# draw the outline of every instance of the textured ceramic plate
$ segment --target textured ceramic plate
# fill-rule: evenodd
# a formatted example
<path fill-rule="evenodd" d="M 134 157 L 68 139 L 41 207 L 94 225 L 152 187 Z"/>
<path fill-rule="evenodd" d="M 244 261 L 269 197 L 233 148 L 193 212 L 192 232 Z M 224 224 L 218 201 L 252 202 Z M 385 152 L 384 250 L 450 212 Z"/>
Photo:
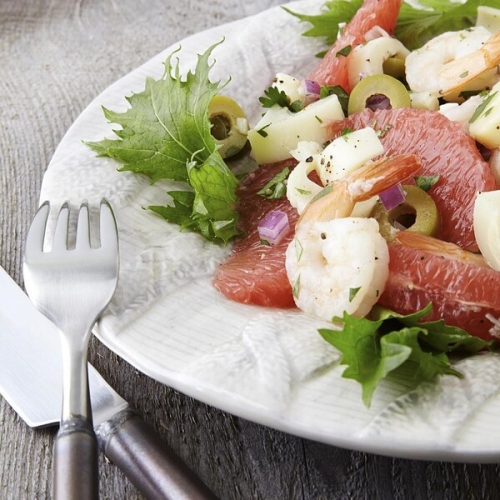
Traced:
<path fill-rule="evenodd" d="M 121 239 L 121 274 L 118 292 L 95 332 L 105 344 L 144 373 L 199 400 L 245 418 L 287 432 L 342 447 L 409 458 L 442 459 L 465 461 L 500 461 L 500 434 L 497 421 L 500 410 L 500 359 L 492 355 L 472 357 L 458 364 L 466 378 L 444 377 L 439 383 L 409 390 L 410 384 L 403 379 L 386 381 L 377 391 L 370 409 L 364 408 L 358 383 L 343 378 L 338 353 L 323 341 L 316 329 L 324 325 L 296 311 L 281 311 L 232 303 L 220 295 L 210 284 L 214 269 L 229 254 L 230 248 L 215 248 L 194 234 L 182 233 L 149 211 L 142 210 L 141 206 L 166 203 L 167 182 L 150 185 L 147 179 L 128 173 L 117 173 L 117 163 L 97 157 L 81 140 L 96 141 L 113 134 L 103 115 L 101 105 L 118 111 L 126 108 L 125 96 L 143 89 L 146 76 L 161 77 L 165 58 L 180 46 L 181 74 L 195 65 L 197 54 L 225 38 L 213 53 L 216 62 L 211 74 L 212 81 L 232 79 L 225 92 L 239 100 L 254 122 L 260 112 L 259 97 L 278 71 L 303 76 L 316 62 L 313 55 L 322 49 L 321 42 L 299 36 L 305 27 L 279 7 L 267 12 L 193 36 L 168 49 L 122 79 L 98 96 L 71 127 L 54 155 L 44 179 L 41 197 L 60 204 L 66 199 L 95 202 L 105 195 L 115 208 Z M 318 11 L 323 2 L 317 0 L 291 4 L 299 12 Z"/>

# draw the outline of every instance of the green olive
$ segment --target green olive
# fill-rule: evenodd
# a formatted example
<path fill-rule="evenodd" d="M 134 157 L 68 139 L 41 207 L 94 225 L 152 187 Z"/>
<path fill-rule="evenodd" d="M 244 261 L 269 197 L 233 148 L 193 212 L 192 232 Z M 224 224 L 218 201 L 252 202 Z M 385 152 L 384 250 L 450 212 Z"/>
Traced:
<path fill-rule="evenodd" d="M 415 232 L 432 236 L 436 235 L 439 230 L 439 214 L 435 202 L 428 193 L 416 186 L 412 185 L 403 185 L 403 189 L 406 194 L 405 201 L 388 212 L 379 201 L 372 211 L 371 216 L 378 220 L 380 232 L 387 241 L 392 241 L 396 232 L 404 229 Z"/>
<path fill-rule="evenodd" d="M 388 99 L 389 108 L 411 107 L 411 103 L 408 91 L 400 81 L 393 77 L 388 75 L 381 74 L 379 75 L 371 75 L 364 78 L 354 87 L 350 95 L 348 105 L 348 113 L 349 115 L 363 110 L 368 107 L 380 107 L 372 101 Z"/>
<path fill-rule="evenodd" d="M 228 158 L 236 154 L 241 151 L 247 142 L 248 122 L 246 115 L 240 106 L 232 99 L 226 96 L 218 95 L 211 100 L 208 108 L 209 118 L 212 126 L 211 133 L 219 147 L 218 151 L 223 158 Z"/>
<path fill-rule="evenodd" d="M 383 68 L 384 74 L 391 76 L 399 80 L 405 79 L 405 60 L 397 57 L 391 57 L 386 60 L 383 64 Z"/>

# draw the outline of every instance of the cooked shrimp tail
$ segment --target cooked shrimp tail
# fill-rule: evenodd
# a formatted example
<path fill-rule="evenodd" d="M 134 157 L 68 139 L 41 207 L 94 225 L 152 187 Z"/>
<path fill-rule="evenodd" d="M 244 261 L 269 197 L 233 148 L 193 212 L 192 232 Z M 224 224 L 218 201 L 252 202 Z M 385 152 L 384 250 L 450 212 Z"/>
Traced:
<path fill-rule="evenodd" d="M 350 216 L 356 203 L 367 199 L 407 179 L 418 171 L 421 165 L 420 160 L 416 155 L 406 154 L 401 154 L 390 157 L 383 157 L 376 161 L 368 163 L 347 177 L 337 181 L 323 190 L 318 198 L 312 201 L 305 209 L 298 223 L 309 221 L 314 222 L 323 221 Z"/>
<path fill-rule="evenodd" d="M 500 30 L 491 36 L 482 46 L 481 48 L 470 54 L 456 59 L 444 65 L 440 71 L 438 76 L 441 87 L 439 93 L 444 97 L 459 90 L 473 80 L 490 70 L 500 65 Z"/>

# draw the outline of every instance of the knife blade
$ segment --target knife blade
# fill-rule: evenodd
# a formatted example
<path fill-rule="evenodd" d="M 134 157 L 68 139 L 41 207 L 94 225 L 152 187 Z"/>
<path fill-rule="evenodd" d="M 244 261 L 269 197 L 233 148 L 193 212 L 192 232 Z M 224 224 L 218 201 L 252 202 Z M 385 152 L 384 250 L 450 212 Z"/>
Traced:
<path fill-rule="evenodd" d="M 33 306 L 28 297 L 1 266 L 0 269 L 0 392 L 12 407 L 30 427 L 40 427 L 59 423 L 62 405 L 62 366 L 60 340 L 57 328 Z M 154 432 L 129 405 L 104 379 L 93 367 L 89 364 L 89 382 L 94 425 L 100 448 L 110 460 L 118 466 L 147 499 L 215 499 L 214 495 L 207 487 Z"/>

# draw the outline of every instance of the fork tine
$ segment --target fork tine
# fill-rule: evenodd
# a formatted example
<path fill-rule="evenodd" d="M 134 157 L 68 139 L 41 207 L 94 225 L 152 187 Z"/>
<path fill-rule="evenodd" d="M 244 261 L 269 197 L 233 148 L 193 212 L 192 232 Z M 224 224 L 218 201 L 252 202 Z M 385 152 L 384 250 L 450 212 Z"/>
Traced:
<path fill-rule="evenodd" d="M 39 252 L 43 251 L 44 239 L 48 217 L 50 210 L 50 203 L 46 200 L 38 209 L 33 220 L 28 233 L 26 241 L 25 258 L 28 260 L 36 256 Z"/>
<path fill-rule="evenodd" d="M 102 199 L 100 206 L 100 247 L 117 253 L 118 247 L 118 235 L 116 221 L 110 204 L 107 199 Z"/>
<path fill-rule="evenodd" d="M 81 205 L 78 217 L 77 227 L 76 246 L 78 249 L 89 248 L 89 250 L 91 246 L 90 233 L 90 219 L 88 203 L 85 200 Z"/>
<path fill-rule="evenodd" d="M 55 229 L 52 246 L 52 250 L 63 249 L 67 249 L 68 241 L 69 212 L 69 203 L 65 202 L 61 207 L 60 212 L 59 212 Z"/>

